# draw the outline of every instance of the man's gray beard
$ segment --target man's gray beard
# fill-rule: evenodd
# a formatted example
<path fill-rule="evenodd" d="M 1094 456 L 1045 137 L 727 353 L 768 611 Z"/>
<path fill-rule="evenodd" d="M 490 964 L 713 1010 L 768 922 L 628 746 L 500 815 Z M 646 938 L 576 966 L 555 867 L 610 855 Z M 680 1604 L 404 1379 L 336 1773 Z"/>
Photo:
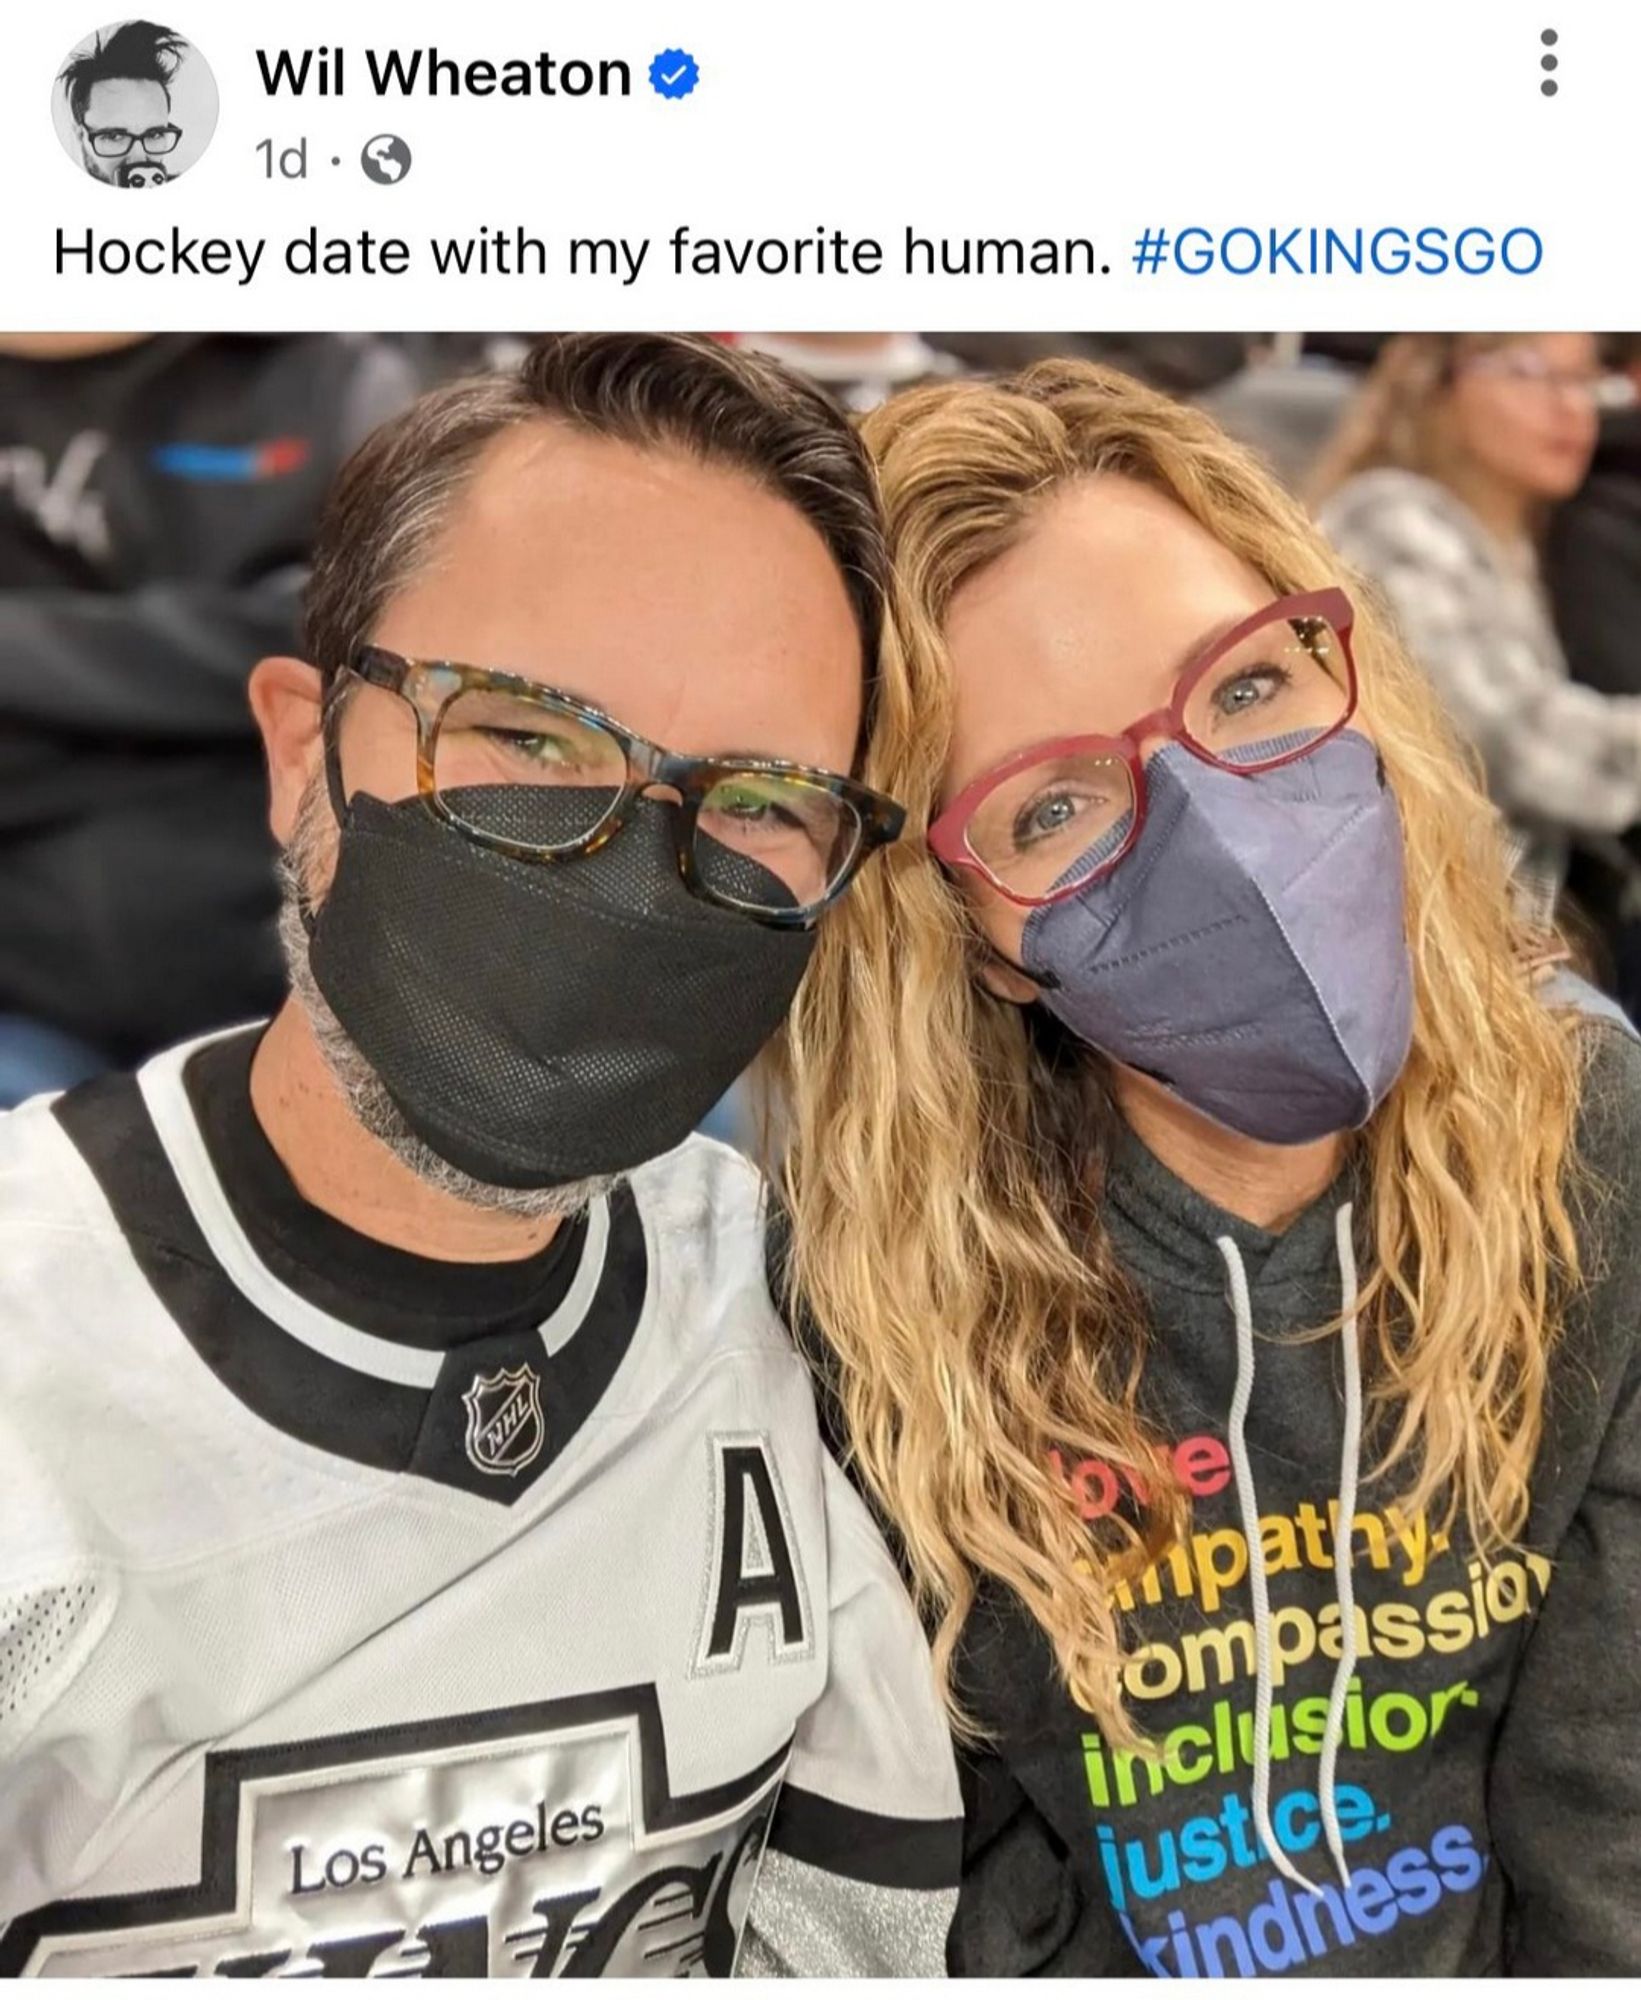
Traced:
<path fill-rule="evenodd" d="M 534 1220 L 575 1214 L 619 1185 L 624 1175 L 596 1176 L 550 1188 L 519 1188 L 491 1185 L 468 1175 L 438 1154 L 411 1129 L 377 1072 L 347 1033 L 319 989 L 311 967 L 310 942 L 301 914 L 302 883 L 310 878 L 329 804 L 323 780 L 316 779 L 303 795 L 292 840 L 279 859 L 280 905 L 278 931 L 292 992 L 307 1019 L 326 1065 L 358 1123 L 425 1185 L 472 1208 Z"/>

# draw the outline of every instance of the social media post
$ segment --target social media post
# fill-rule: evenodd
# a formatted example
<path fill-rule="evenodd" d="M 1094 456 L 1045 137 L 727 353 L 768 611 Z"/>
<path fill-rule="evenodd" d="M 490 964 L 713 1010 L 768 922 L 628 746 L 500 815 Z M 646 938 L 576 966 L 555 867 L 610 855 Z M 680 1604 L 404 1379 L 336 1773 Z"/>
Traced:
<path fill-rule="evenodd" d="M 272 19 L 198 1 L 187 15 L 11 23 L 0 305 L 0 1975 L 26 1977 L 1438 1978 L 1641 1973 L 1641 1716 L 1634 1578 L 1641 1556 L 1641 332 L 1616 206 L 1637 29 L 1592 8 L 1182 10 L 1130 20 L 1041 5 L 978 22 L 832 4 L 788 20 L 747 10 L 285 7 Z"/>
<path fill-rule="evenodd" d="M 14 22 L 0 155 L 15 190 L 0 226 L 12 320 L 91 327 L 109 313 L 155 327 L 599 325 L 1085 325 L 1624 324 L 1627 262 L 1598 189 L 1623 184 L 1623 140 L 1641 30 L 1622 10 L 1510 0 L 1486 13 L 1397 1 L 1368 13 L 1275 0 L 1243 14 L 1205 5 L 1113 15 L 1032 0 L 1001 18 L 940 27 L 919 12 L 834 0 L 822 19 L 683 18 L 669 5 L 557 9 L 548 35 L 494 4 L 450 12 L 425 0 L 384 12 L 297 0 L 272 17 L 200 0 L 185 20 L 65 24 L 55 12 Z"/>

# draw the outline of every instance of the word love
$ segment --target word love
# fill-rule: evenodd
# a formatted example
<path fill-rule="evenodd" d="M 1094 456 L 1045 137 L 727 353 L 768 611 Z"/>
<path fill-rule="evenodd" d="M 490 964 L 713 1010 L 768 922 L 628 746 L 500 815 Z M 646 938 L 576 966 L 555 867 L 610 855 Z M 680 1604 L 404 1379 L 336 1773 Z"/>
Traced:
<path fill-rule="evenodd" d="M 1149 1484 L 1132 1468 L 1118 1468 L 1092 1457 L 1068 1466 L 1058 1449 L 1049 1451 L 1049 1459 L 1056 1476 L 1069 1486 L 1083 1520 L 1093 1521 L 1112 1513 L 1122 1501 L 1125 1491 L 1143 1505 L 1149 1498 Z M 1222 1441 L 1205 1433 L 1180 1439 L 1168 1454 L 1176 1480 L 1196 1498 L 1209 1498 L 1224 1490 L 1231 1480 L 1231 1461 Z"/>

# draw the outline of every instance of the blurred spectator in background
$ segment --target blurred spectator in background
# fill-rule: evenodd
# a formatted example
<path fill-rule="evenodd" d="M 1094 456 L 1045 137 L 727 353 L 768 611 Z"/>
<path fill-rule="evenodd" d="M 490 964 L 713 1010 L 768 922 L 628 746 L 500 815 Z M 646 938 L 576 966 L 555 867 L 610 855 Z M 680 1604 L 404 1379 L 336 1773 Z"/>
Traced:
<path fill-rule="evenodd" d="M 1519 892 L 1529 920 L 1548 922 L 1565 875 L 1570 839 L 1579 832 L 1612 835 L 1641 818 L 1641 698 L 1606 696 L 1571 681 L 1543 591 L 1539 551 L 1549 510 L 1580 488 L 1595 444 L 1602 365 L 1593 335 L 1563 333 L 1530 335 L 1398 335 L 1387 342 L 1318 474 L 1322 524 L 1344 556 L 1379 583 L 1412 650 L 1484 761 L 1491 793 L 1516 830 Z"/>
<path fill-rule="evenodd" d="M 1546 548 L 1546 574 L 1557 625 L 1574 679 L 1608 696 L 1641 696 L 1641 334 L 1627 334 L 1610 342 L 1614 395 L 1603 418 L 1591 473 L 1583 488 L 1552 520 Z M 1641 834 L 1633 829 L 1623 837 L 1623 863 L 1596 870 L 1580 866 L 1581 856 L 1574 856 L 1574 877 L 1581 899 L 1605 931 L 1618 996 L 1634 1019 L 1641 1020 Z"/>
<path fill-rule="evenodd" d="M 412 365 L 420 388 L 434 387 L 459 377 L 516 370 L 538 335 L 514 332 L 468 333 L 460 332 L 403 332 L 381 335 Z"/>
<path fill-rule="evenodd" d="M 382 345 L 334 336 L 278 337 L 98 335 L 0 335 L 0 1107 L 197 1032 L 270 1011 L 283 987 L 273 922 L 277 902 L 259 743 L 244 692 L 257 658 L 294 650 L 298 592 L 320 501 L 342 457 L 416 387 L 409 362 Z"/>
<path fill-rule="evenodd" d="M 829 391 L 847 409 L 860 413 L 875 407 L 898 389 L 935 377 L 960 372 L 956 358 L 930 345 L 920 334 L 903 332 L 835 333 L 746 333 L 729 336 L 730 342 L 768 355 Z"/>
<path fill-rule="evenodd" d="M 1204 408 L 1234 437 L 1259 453 L 1284 484 L 1294 491 L 1307 490 L 1322 455 L 1336 433 L 1362 379 L 1363 363 L 1318 352 L 1314 336 L 1287 332 L 1262 339 L 1251 350 L 1247 364 L 1227 380 L 1212 387 L 1199 398 Z"/>

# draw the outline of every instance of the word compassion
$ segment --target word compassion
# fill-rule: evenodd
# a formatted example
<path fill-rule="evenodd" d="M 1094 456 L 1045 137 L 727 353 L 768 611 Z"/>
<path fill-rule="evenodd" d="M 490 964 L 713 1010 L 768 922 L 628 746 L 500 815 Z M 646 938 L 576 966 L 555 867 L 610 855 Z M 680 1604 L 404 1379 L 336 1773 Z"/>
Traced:
<path fill-rule="evenodd" d="M 529 57 L 459 62 L 434 48 L 362 52 L 370 87 L 376 97 L 508 96 L 513 97 L 628 97 L 633 93 L 630 64 L 620 59 L 557 58 L 545 50 Z M 349 52 L 345 48 L 325 45 L 301 50 L 255 51 L 266 95 L 340 97 L 345 94 Z"/>

